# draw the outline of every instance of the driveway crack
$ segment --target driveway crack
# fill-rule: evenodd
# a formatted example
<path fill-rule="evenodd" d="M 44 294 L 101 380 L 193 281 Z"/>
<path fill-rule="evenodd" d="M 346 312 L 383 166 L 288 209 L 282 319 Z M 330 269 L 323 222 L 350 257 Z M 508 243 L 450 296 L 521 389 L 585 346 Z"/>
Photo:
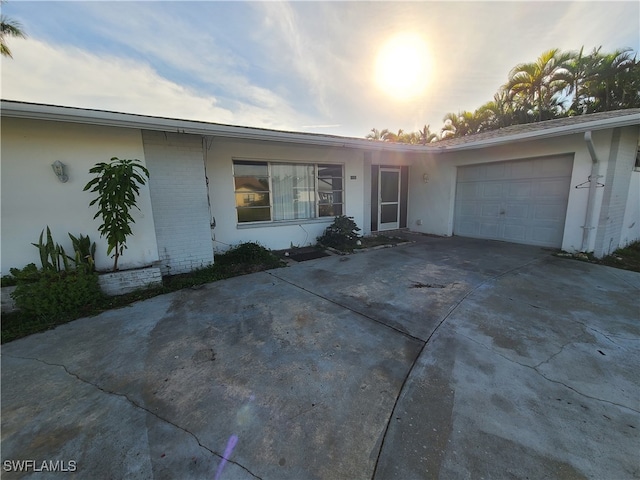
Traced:
<path fill-rule="evenodd" d="M 579 395 L 592 400 L 612 405 L 640 414 L 640 411 L 626 405 L 589 395 L 561 381 L 549 377 L 539 370 L 538 367 L 543 364 L 548 362 L 562 351 L 565 347 L 571 343 L 570 341 L 562 347 L 560 351 L 554 354 L 546 360 L 534 366 L 519 362 L 493 349 L 485 344 L 463 334 L 459 333 L 457 334 L 461 336 L 499 356 L 510 362 L 532 370 L 549 382 L 555 383 L 563 386 Z"/>
<path fill-rule="evenodd" d="M 56 363 L 48 362 L 39 358 L 18 356 L 4 353 L 2 355 L 13 358 L 23 360 L 36 361 L 45 365 L 53 367 L 60 367 L 69 375 L 81 382 L 91 386 L 105 394 L 122 397 L 128 402 L 136 408 L 141 410 L 172 426 L 177 429 L 182 431 L 194 438 L 199 446 L 221 460 L 235 465 L 244 470 L 254 478 L 261 480 L 263 479 L 252 472 L 247 468 L 241 464 L 224 456 L 208 447 L 202 443 L 196 434 L 164 417 L 152 411 L 131 398 L 126 394 L 113 391 L 104 388 L 97 384 L 83 378 L 77 374 L 69 370 L 65 365 Z"/>
<path fill-rule="evenodd" d="M 488 278 L 480 282 L 461 297 L 447 312 L 433 330 L 424 343 L 414 360 L 406 375 L 399 391 L 387 422 L 376 460 L 371 479 L 375 478 L 389 429 L 400 399 L 408 381 L 417 363 L 430 341 L 445 322 L 460 305 L 470 296 L 485 285 L 511 273 L 517 270 L 542 261 L 541 259 L 534 259 L 525 263 L 510 269 Z"/>
<path fill-rule="evenodd" d="M 281 277 L 271 271 L 266 271 L 266 273 L 292 286 L 321 299 L 328 302 L 345 309 L 367 319 L 375 322 L 417 342 L 424 344 L 427 340 L 417 337 L 403 330 L 388 324 L 382 321 L 350 307 L 306 288 L 291 281 Z"/>

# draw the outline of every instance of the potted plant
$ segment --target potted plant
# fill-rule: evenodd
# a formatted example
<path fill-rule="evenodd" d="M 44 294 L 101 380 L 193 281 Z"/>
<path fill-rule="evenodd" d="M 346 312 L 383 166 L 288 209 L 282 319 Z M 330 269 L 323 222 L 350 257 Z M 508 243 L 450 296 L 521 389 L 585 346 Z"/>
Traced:
<path fill-rule="evenodd" d="M 101 285 L 106 293 L 111 295 L 125 293 L 152 284 L 160 283 L 161 279 L 160 269 L 155 266 L 152 272 L 145 273 L 135 272 L 125 276 L 117 275 L 119 258 L 127 247 L 127 238 L 133 234 L 131 226 L 135 221 L 129 212 L 134 208 L 140 210 L 137 204 L 140 186 L 145 185 L 150 173 L 138 159 L 120 159 L 114 156 L 109 163 L 103 162 L 97 164 L 88 172 L 97 175 L 85 185 L 84 191 L 88 190 L 93 193 L 97 193 L 97 197 L 90 202 L 89 206 L 98 205 L 98 210 L 94 218 L 102 217 L 102 223 L 98 229 L 101 236 L 107 239 L 107 256 L 113 252 L 114 263 L 111 276 L 101 276 Z"/>

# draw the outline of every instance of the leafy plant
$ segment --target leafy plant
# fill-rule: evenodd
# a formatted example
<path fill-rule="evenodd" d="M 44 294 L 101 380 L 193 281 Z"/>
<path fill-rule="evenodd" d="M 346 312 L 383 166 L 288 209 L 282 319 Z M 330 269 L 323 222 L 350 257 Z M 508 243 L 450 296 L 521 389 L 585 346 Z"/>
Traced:
<path fill-rule="evenodd" d="M 78 238 L 69 233 L 69 236 L 71 240 L 75 254 L 73 260 L 77 267 L 84 267 L 89 272 L 95 272 L 95 261 L 96 243 L 91 241 L 89 237 L 80 234 Z"/>
<path fill-rule="evenodd" d="M 89 173 L 96 174 L 96 177 L 87 183 L 83 190 L 99 193 L 97 197 L 89 203 L 90 207 L 98 203 L 98 211 L 93 218 L 102 217 L 103 222 L 99 228 L 100 235 L 106 238 L 108 243 L 107 256 L 114 252 L 114 262 L 113 271 L 117 271 L 119 258 L 127 247 L 126 242 L 128 236 L 132 235 L 131 223 L 136 223 L 130 213 L 131 208 L 137 208 L 137 197 L 139 193 L 139 185 L 145 185 L 149 172 L 138 160 L 120 159 L 113 157 L 109 163 L 102 162 L 90 169 Z"/>
<path fill-rule="evenodd" d="M 326 228 L 322 236 L 317 239 L 320 244 L 340 250 L 351 251 L 357 246 L 357 242 L 362 237 L 357 233 L 361 230 L 352 218 L 342 215 L 336 217 L 331 225 Z"/>
<path fill-rule="evenodd" d="M 54 243 L 51 232 L 48 226 L 46 228 L 46 243 L 43 239 L 45 230 L 43 229 L 41 233 L 37 244 L 33 243 L 31 244 L 38 248 L 43 271 L 60 272 L 64 266 L 64 270 L 69 270 L 70 266 L 68 260 L 69 258 L 61 245 Z"/>

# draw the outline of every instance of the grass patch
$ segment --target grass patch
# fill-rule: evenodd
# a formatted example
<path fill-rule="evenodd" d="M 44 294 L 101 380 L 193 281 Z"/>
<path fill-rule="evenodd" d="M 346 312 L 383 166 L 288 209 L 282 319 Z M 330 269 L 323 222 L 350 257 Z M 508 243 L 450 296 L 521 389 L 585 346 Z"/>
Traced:
<path fill-rule="evenodd" d="M 633 271 L 640 272 L 640 241 L 632 244 L 624 248 L 616 250 L 613 254 L 607 256 L 599 260 L 598 263 L 609 266 Z"/>
<path fill-rule="evenodd" d="M 557 254 L 558 256 L 565 257 L 596 264 L 604 265 L 616 268 L 639 272 L 640 274 L 640 241 L 639 241 L 617 250 L 613 253 L 600 259 L 596 258 L 590 253 L 581 253 L 571 254 L 563 252 Z"/>
<path fill-rule="evenodd" d="M 99 302 L 73 313 L 61 314 L 54 316 L 41 316 L 29 315 L 19 311 L 2 315 L 1 332 L 1 344 L 36 333 L 48 330 L 78 318 L 96 315 L 105 311 L 126 306 L 132 303 L 175 291 L 237 276 L 285 266 L 284 262 L 270 251 L 256 243 L 245 243 L 237 246 L 224 253 L 215 255 L 215 264 L 186 274 L 163 277 L 163 286 L 139 290 L 128 294 L 111 297 L 105 297 Z"/>
<path fill-rule="evenodd" d="M 386 245 L 396 245 L 405 242 L 406 240 L 396 237 L 391 237 L 384 235 L 375 235 L 367 237 L 361 237 L 361 245 L 357 246 L 356 249 L 361 249 L 372 248 L 377 246 Z"/>
<path fill-rule="evenodd" d="M 361 237 L 358 240 L 361 244 L 349 245 L 344 244 L 337 247 L 331 246 L 331 248 L 339 252 L 346 253 L 352 253 L 359 250 L 364 250 L 376 247 L 389 245 L 394 246 L 407 241 L 402 238 L 383 235 L 371 235 L 373 236 Z"/>

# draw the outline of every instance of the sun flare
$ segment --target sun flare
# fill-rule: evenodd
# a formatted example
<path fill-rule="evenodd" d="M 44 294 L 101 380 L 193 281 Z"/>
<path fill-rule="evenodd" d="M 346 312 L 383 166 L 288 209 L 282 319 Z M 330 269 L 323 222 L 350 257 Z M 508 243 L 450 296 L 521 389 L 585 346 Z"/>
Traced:
<path fill-rule="evenodd" d="M 429 48 L 423 37 L 415 33 L 402 33 L 391 37 L 380 49 L 376 58 L 375 73 L 375 80 L 379 88 L 389 95 L 400 100 L 406 100 L 417 97 L 424 93 L 429 82 L 431 73 L 431 62 Z"/>

